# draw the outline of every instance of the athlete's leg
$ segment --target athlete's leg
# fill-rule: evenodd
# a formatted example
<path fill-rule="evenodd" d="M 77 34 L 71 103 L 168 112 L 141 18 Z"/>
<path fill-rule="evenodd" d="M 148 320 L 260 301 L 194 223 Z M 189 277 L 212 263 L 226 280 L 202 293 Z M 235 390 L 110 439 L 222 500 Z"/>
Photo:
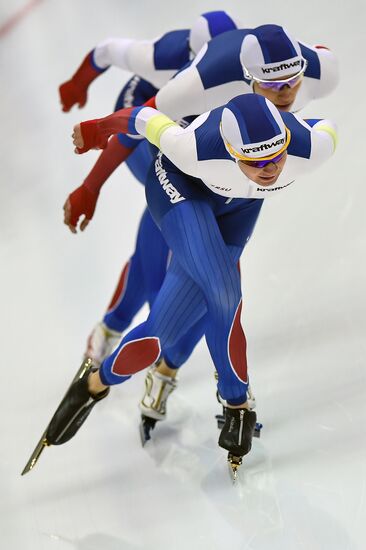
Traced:
<path fill-rule="evenodd" d="M 145 210 L 144 217 L 144 222 L 139 232 L 139 238 L 138 247 L 140 251 L 140 256 L 142 272 L 142 284 L 145 290 L 147 302 L 151 308 L 162 285 L 166 274 L 170 257 L 169 249 L 160 230 L 154 221 L 148 209 Z"/>
<path fill-rule="evenodd" d="M 205 311 L 205 306 L 201 298 L 200 291 L 192 280 L 186 276 L 174 259 L 170 265 L 162 287 L 154 303 L 147 321 L 138 326 L 126 335 L 117 349 L 111 356 L 104 361 L 101 367 L 101 378 L 109 384 L 121 383 L 132 374 L 154 363 L 160 356 L 162 347 L 171 347 L 178 341 L 180 336 L 185 334 L 188 327 L 204 315 Z"/>
<path fill-rule="evenodd" d="M 237 246 L 233 256 L 223 240 L 212 210 L 207 204 L 194 201 L 184 201 L 166 213 L 162 221 L 162 231 L 173 252 L 173 261 L 147 321 L 128 334 L 114 353 L 101 366 L 101 379 L 103 383 L 111 384 L 121 382 L 134 373 L 150 365 L 160 356 L 161 348 L 173 346 L 187 330 L 207 312 L 206 337 L 212 357 L 220 378 L 220 395 L 234 405 L 246 402 L 247 377 L 245 352 L 246 348 L 245 338 L 240 323 L 241 300 L 240 281 L 236 263 L 242 250 Z"/>
<path fill-rule="evenodd" d="M 235 210 L 221 216 L 217 218 L 218 224 L 225 241 L 233 245 L 233 254 L 235 254 L 235 246 L 242 247 L 246 245 L 250 238 L 254 229 L 263 201 L 258 199 L 252 200 L 242 201 L 240 207 L 235 206 Z M 175 377 L 178 368 L 187 361 L 194 348 L 204 333 L 205 327 L 206 317 L 203 317 L 192 327 L 188 331 L 172 348 L 164 349 L 164 357 L 165 361 L 158 369 L 159 373 L 166 376 Z M 254 407 L 254 398 L 251 393 L 250 399 L 251 403 L 251 407 Z M 240 267 L 238 262 L 238 269 L 240 274 Z"/>
<path fill-rule="evenodd" d="M 171 369 L 177 370 L 188 360 L 194 349 L 205 333 L 205 328 L 206 316 L 204 316 L 193 326 L 180 338 L 176 344 L 163 350 L 163 354 L 166 365 Z"/>
<path fill-rule="evenodd" d="M 253 200 L 241 201 L 240 207 L 235 207 L 234 210 L 217 217 L 217 221 L 222 235 L 226 243 L 231 245 L 233 257 L 235 257 L 235 247 L 241 248 L 245 247 L 253 232 L 263 201 L 254 198 Z M 205 317 L 189 329 L 187 333 L 182 337 L 176 345 L 171 348 L 164 350 L 164 357 L 168 366 L 174 369 L 182 365 L 189 357 L 193 350 L 205 331 Z M 240 267 L 238 262 L 238 269 L 240 275 Z"/>
<path fill-rule="evenodd" d="M 135 252 L 125 267 L 120 278 L 119 283 L 103 320 L 108 327 L 122 333 L 130 324 L 135 315 L 146 301 L 150 302 L 160 288 L 165 276 L 168 258 L 168 248 L 159 230 L 146 208 L 140 223 L 136 244 Z"/>
<path fill-rule="evenodd" d="M 178 254 L 178 260 L 182 268 L 196 283 L 202 292 L 208 311 L 205 328 L 206 340 L 214 363 L 219 375 L 219 389 L 221 396 L 233 405 L 238 405 L 246 401 L 247 382 L 246 342 L 240 319 L 241 309 L 241 293 L 240 276 L 236 265 L 242 250 L 240 246 L 230 248 L 223 239 L 211 207 L 200 201 L 184 201 L 165 215 L 162 221 L 162 231 L 171 249 Z M 173 228 L 180 228 L 176 232 Z"/>

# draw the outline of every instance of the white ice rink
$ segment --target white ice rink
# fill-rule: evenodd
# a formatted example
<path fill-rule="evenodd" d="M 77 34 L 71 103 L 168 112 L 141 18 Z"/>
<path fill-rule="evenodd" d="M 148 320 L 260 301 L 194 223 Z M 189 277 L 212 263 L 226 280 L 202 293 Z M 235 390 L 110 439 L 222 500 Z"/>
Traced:
<path fill-rule="evenodd" d="M 1 178 L 0 201 L 1 284 L 0 503 L 0 549 L 7 550 L 364 550 L 366 546 L 366 457 L 365 232 L 364 225 L 366 205 L 365 29 L 366 11 L 364 0 L 332 0 L 233 2 L 157 0 L 42 0 L 0 39 Z M 66 445 L 45 450 L 35 470 L 21 478 L 20 473 L 78 366 L 88 333 L 107 305 L 122 264 L 133 250 L 138 219 L 144 207 L 144 192 L 123 166 L 113 175 L 100 197 L 95 217 L 83 235 L 72 235 L 62 223 L 62 206 L 68 194 L 81 182 L 99 153 L 74 156 L 70 135 L 75 122 L 109 114 L 128 74 L 113 68 L 91 86 L 87 107 L 64 115 L 59 107 L 57 85 L 69 78 L 86 53 L 107 36 L 150 38 L 174 28 L 187 28 L 201 12 L 224 8 L 240 16 L 247 28 L 264 23 L 281 23 L 303 42 L 329 45 L 340 57 L 342 79 L 333 96 L 311 104 L 303 115 L 333 118 L 339 124 L 340 143 L 335 157 L 312 177 L 301 179 L 288 192 L 266 203 L 254 235 L 241 261 L 246 304 L 243 319 L 248 341 L 249 366 L 263 432 L 244 464 L 236 488 L 229 481 L 225 452 L 217 446 L 218 433 L 213 416 L 217 413 L 212 363 L 202 342 L 180 374 L 180 387 L 170 400 L 168 420 L 156 428 L 153 442 L 142 449 L 139 438 L 137 404 L 143 388 L 144 372 L 113 390 L 110 398 L 98 406 L 75 439 Z M 1 1 L 0 25 L 26 4 L 27 0 Z"/>

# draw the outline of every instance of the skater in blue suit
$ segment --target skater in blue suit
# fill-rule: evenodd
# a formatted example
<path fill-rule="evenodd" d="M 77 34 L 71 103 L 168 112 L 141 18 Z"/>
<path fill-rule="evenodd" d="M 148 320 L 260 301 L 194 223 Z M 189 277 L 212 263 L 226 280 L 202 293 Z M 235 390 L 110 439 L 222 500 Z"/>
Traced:
<path fill-rule="evenodd" d="M 309 46 L 295 41 L 282 28 L 275 25 L 264 25 L 256 29 L 234 30 L 221 37 L 213 38 L 203 49 L 194 63 L 161 89 L 157 95 L 155 102 L 163 112 L 168 112 L 173 119 L 177 119 L 183 114 L 200 114 L 204 106 L 217 106 L 228 100 L 232 93 L 255 92 L 270 99 L 282 110 L 297 110 L 313 99 L 326 95 L 333 90 L 338 80 L 337 61 L 333 53 L 323 46 Z M 168 248 L 146 213 L 141 222 L 136 252 L 124 268 L 111 303 L 102 322 L 97 325 L 90 338 L 86 355 L 91 356 L 98 366 L 121 338 L 121 333 L 129 324 L 134 314 L 147 299 L 151 305 L 164 277 Z M 166 398 L 176 386 L 175 375 L 178 367 L 186 360 L 199 337 L 198 333 L 190 339 L 187 334 L 183 353 L 176 346 L 174 358 L 166 356 L 158 368 L 149 368 L 146 386 L 149 390 L 144 396 L 140 405 L 144 413 L 159 419 L 165 418 Z M 94 50 L 93 57 L 103 68 L 115 63 L 127 68 L 126 59 L 133 60 L 135 69 L 141 68 L 142 59 L 138 62 L 141 46 L 134 41 L 119 43 L 110 39 Z M 80 188 L 69 197 L 67 223 L 74 232 L 79 215 L 85 214 L 86 218 L 81 225 L 82 230 L 91 216 L 87 209 L 78 203 L 76 195 Z M 114 143 L 136 144 L 136 136 L 120 134 L 111 138 L 100 160 L 113 149 Z M 133 164 L 146 174 L 149 163 L 142 160 Z M 134 158 L 139 148 L 151 155 L 145 139 L 130 158 Z M 152 81 L 157 83 L 162 74 L 154 75 L 151 66 L 148 72 Z M 139 90 L 139 85 L 133 78 L 131 90 Z M 124 97 L 128 99 L 132 96 L 127 85 Z M 89 183 L 82 185 L 83 193 L 88 192 Z M 136 52 L 127 54 L 130 48 L 136 48 Z M 152 258 L 151 253 L 152 247 L 156 252 Z M 208 28 L 214 27 L 212 20 Z M 208 14 L 200 18 L 202 22 Z"/>
<path fill-rule="evenodd" d="M 127 334 L 112 355 L 104 360 L 99 370 L 85 373 L 70 389 L 51 422 L 47 436 L 49 442 L 65 441 L 74 434 L 96 402 L 107 395 L 109 386 L 125 382 L 136 372 L 149 366 L 159 359 L 162 349 L 175 345 L 187 330 L 203 320 L 207 344 L 218 375 L 218 390 L 227 403 L 225 423 L 218 443 L 232 455 L 241 457 L 249 452 L 256 418 L 255 412 L 250 410 L 247 403 L 248 371 L 246 357 L 246 342 L 240 319 L 242 297 L 237 262 L 253 229 L 264 199 L 286 192 L 299 175 L 309 174 L 333 155 L 336 142 L 335 124 L 328 120 L 314 119 L 306 121 L 290 113 L 279 112 L 271 102 L 255 93 L 236 97 L 223 106 L 201 115 L 185 129 L 155 109 L 145 107 L 123 110 L 101 119 L 83 123 L 74 128 L 74 143 L 79 154 L 94 148 L 107 136 L 120 132 L 143 135 L 160 150 L 148 177 L 146 195 L 150 211 L 172 252 L 172 260 L 163 284 L 146 321 Z"/>

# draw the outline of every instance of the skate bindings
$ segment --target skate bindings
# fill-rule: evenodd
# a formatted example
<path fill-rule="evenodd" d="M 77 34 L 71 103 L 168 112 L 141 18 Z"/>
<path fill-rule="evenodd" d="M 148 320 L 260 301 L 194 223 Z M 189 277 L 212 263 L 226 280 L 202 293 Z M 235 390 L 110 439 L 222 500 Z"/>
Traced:
<path fill-rule="evenodd" d="M 148 370 L 145 380 L 145 392 L 139 405 L 141 413 L 140 435 L 143 447 L 147 441 L 151 438 L 150 432 L 155 426 L 157 421 L 165 420 L 166 416 L 166 406 L 168 397 L 177 386 L 177 379 L 161 374 L 156 370 L 158 365 L 155 365 Z"/>
<path fill-rule="evenodd" d="M 84 357 L 87 358 L 91 358 L 94 366 L 99 367 L 105 358 L 109 356 L 114 351 L 121 339 L 122 333 L 111 329 L 103 322 L 99 322 L 94 328 L 87 341 L 87 348 Z"/>
<path fill-rule="evenodd" d="M 228 456 L 228 461 L 233 481 L 236 481 L 238 469 L 242 463 L 242 457 L 250 452 L 252 441 L 256 424 L 256 412 L 246 409 L 234 409 L 225 407 L 225 421 L 218 442 L 219 446 L 229 451 Z"/>
<path fill-rule="evenodd" d="M 52 418 L 25 467 L 21 475 L 23 475 L 32 469 L 36 464 L 41 453 L 46 446 L 59 445 L 65 443 L 73 437 L 82 425 L 90 413 L 95 404 L 107 396 L 109 392 L 109 388 L 94 396 L 89 393 L 88 388 L 88 376 L 97 369 L 93 367 L 91 359 L 87 359 L 83 363 L 78 371 L 65 395 Z"/>

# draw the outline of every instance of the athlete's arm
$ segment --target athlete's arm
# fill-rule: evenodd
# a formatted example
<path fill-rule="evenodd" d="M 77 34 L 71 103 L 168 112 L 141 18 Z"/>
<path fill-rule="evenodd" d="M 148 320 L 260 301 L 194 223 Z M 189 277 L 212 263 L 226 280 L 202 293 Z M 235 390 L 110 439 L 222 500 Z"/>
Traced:
<path fill-rule="evenodd" d="M 116 38 L 110 38 L 98 45 L 94 52 L 94 59 L 96 64 L 100 67 L 105 67 L 114 66 L 124 70 L 129 71 L 140 76 L 158 88 L 164 85 L 175 74 L 176 70 L 166 70 L 164 66 L 157 68 L 155 62 L 155 47 L 158 41 L 166 35 L 150 40 L 132 40 Z"/>
<path fill-rule="evenodd" d="M 170 118 L 153 108 L 144 106 L 120 110 L 104 118 L 84 122 L 74 127 L 73 140 L 76 153 L 80 154 L 100 145 L 112 135 L 118 133 L 128 133 L 134 135 L 140 134 L 148 139 L 150 143 L 158 147 L 175 164 L 181 169 L 195 176 L 197 158 L 195 145 L 194 132 L 190 128 L 182 129 L 177 123 L 173 122 Z"/>
<path fill-rule="evenodd" d="M 205 90 L 198 71 L 194 63 L 172 79 L 164 86 L 160 89 L 156 95 L 155 103 L 158 110 L 164 113 L 173 120 L 179 120 L 185 116 L 198 115 L 207 111 Z"/>
<path fill-rule="evenodd" d="M 309 45 L 304 43 L 300 43 L 305 50 L 304 54 L 308 61 L 309 64 L 304 75 L 308 77 L 306 84 L 309 88 L 311 97 L 308 99 L 316 99 L 327 96 L 334 91 L 339 81 L 339 65 L 338 60 L 334 52 L 324 45 Z"/>
<path fill-rule="evenodd" d="M 87 98 L 87 92 L 90 84 L 102 73 L 108 68 L 108 66 L 104 67 L 98 66 L 94 61 L 94 50 L 93 50 L 87 54 L 87 55 L 77 70 L 71 78 L 59 86 L 60 101 L 64 112 L 68 112 L 77 103 L 80 109 L 82 107 L 86 104 Z"/>
<path fill-rule="evenodd" d="M 64 205 L 64 222 L 69 228 L 71 232 L 76 233 L 76 229 L 80 218 L 84 216 L 80 225 L 80 230 L 83 231 L 93 217 L 100 190 L 108 178 L 121 163 L 127 158 L 134 148 L 127 147 L 121 143 L 117 135 L 114 135 L 109 141 L 107 146 L 100 155 L 98 159 L 81 186 L 74 190 L 68 197 Z"/>
<path fill-rule="evenodd" d="M 111 65 L 127 71 L 131 72 L 140 76 L 159 89 L 175 74 L 176 70 L 160 70 L 156 69 L 154 59 L 154 53 L 155 43 L 160 39 L 141 41 L 122 38 L 109 38 L 99 44 L 90 52 L 86 56 L 82 63 L 73 76 L 59 87 L 60 98 L 62 103 L 63 111 L 69 111 L 73 105 L 78 104 L 80 108 L 84 106 L 87 100 L 87 92 L 90 85 L 98 76 L 107 70 Z"/>
<path fill-rule="evenodd" d="M 318 92 L 317 97 L 322 97 L 326 96 L 332 92 L 337 86 L 339 82 L 339 65 L 338 60 L 333 51 L 323 46 L 318 45 L 314 46 L 319 58 L 321 74 L 320 84 Z"/>
<path fill-rule="evenodd" d="M 311 164 L 311 168 L 315 168 L 332 156 L 336 148 L 338 140 L 337 128 L 334 122 L 328 119 L 306 119 L 305 121 L 311 128 L 311 154 L 310 158 Z"/>

